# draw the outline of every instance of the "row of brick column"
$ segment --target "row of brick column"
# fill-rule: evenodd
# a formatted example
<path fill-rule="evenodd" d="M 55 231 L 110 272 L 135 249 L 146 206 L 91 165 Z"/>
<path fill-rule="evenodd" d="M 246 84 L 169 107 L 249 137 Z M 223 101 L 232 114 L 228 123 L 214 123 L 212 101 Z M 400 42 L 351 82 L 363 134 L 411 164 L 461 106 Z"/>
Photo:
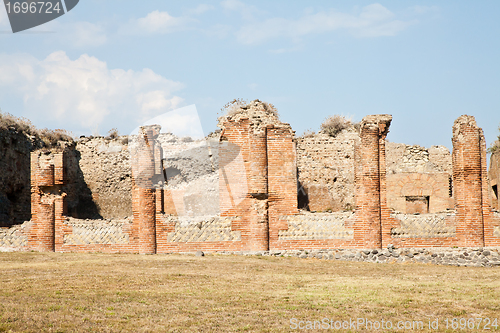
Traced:
<path fill-rule="evenodd" d="M 360 140 L 356 145 L 355 156 L 356 216 L 348 227 L 353 227 L 353 239 L 343 242 L 301 241 L 282 243 L 279 239 L 279 232 L 288 228 L 287 222 L 280 217 L 297 214 L 297 180 L 295 158 L 294 134 L 288 124 L 263 125 L 245 117 L 225 122 L 220 141 L 219 175 L 220 208 L 221 216 L 235 217 L 232 229 L 241 233 L 241 244 L 232 247 L 243 250 L 262 251 L 280 247 L 335 246 L 362 248 L 381 248 L 393 241 L 390 231 L 399 223 L 393 219 L 387 204 L 385 140 L 392 120 L 391 115 L 371 115 L 362 119 L 360 130 Z M 495 235 L 499 222 L 494 220 L 489 201 L 486 162 L 486 145 L 483 133 L 472 116 L 461 116 L 455 122 L 453 128 L 453 180 L 456 215 L 456 239 L 450 240 L 450 244 L 473 247 L 482 246 L 500 246 L 500 238 Z M 168 207 L 164 207 L 168 193 L 163 190 L 162 150 L 157 140 L 161 127 L 157 125 L 141 127 L 131 150 L 133 227 L 130 235 L 131 249 L 143 253 L 157 253 L 158 242 L 165 243 L 166 235 L 157 226 Z M 61 190 L 65 182 L 63 151 L 54 151 L 31 152 L 31 203 L 33 224 L 28 236 L 28 247 L 41 251 L 54 251 L 64 242 L 57 228 L 62 228 L 65 217 L 65 193 Z"/>
<path fill-rule="evenodd" d="M 482 129 L 477 126 L 474 117 L 463 115 L 456 120 L 453 127 L 453 181 L 456 216 L 456 239 L 454 244 L 467 247 L 488 246 L 499 246 L 499 238 L 494 236 L 494 228 L 498 223 L 493 218 L 489 202 L 486 160 L 486 145 Z M 377 248 L 386 246 L 392 242 L 390 231 L 397 223 L 390 215 L 390 211 L 387 206 L 385 146 L 385 140 L 391 121 L 391 116 L 387 115 L 366 116 L 361 123 L 360 142 L 356 149 L 356 223 L 354 223 L 354 247 Z"/>

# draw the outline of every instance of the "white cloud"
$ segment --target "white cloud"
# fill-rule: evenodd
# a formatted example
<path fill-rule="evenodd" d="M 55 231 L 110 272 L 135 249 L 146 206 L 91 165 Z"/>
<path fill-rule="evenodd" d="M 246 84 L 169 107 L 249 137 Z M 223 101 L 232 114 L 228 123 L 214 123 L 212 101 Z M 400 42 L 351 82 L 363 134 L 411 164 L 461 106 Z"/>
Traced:
<path fill-rule="evenodd" d="M 214 6 L 206 4 L 199 4 L 198 6 L 194 8 L 189 10 L 188 13 L 196 15 L 200 15 L 210 10 L 214 10 Z"/>
<path fill-rule="evenodd" d="M 363 7 L 359 15 L 347 14 L 332 10 L 319 12 L 314 14 L 307 14 L 295 20 L 282 18 L 274 18 L 268 19 L 262 22 L 253 22 L 246 25 L 236 32 L 237 39 L 242 43 L 247 44 L 256 44 L 264 42 L 271 39 L 285 37 L 296 41 L 309 34 L 316 34 L 345 29 L 355 36 L 363 37 L 393 36 L 409 26 L 416 23 L 416 21 L 403 21 L 394 19 L 396 15 L 380 4 L 373 4 Z"/>
<path fill-rule="evenodd" d="M 172 133 L 180 137 L 188 136 L 194 139 L 201 139 L 205 137 L 199 116 L 195 104 L 173 110 L 162 114 L 146 121 L 143 125 L 150 125 L 157 124 L 161 125 L 161 133 Z M 139 131 L 137 127 L 131 134 L 135 134 Z"/>
<path fill-rule="evenodd" d="M 183 88 L 183 84 L 166 79 L 149 69 L 138 71 L 118 69 L 109 69 L 106 63 L 85 54 L 74 60 L 69 59 L 64 51 L 51 53 L 46 59 L 40 60 L 28 55 L 0 55 L 0 89 L 5 94 L 17 94 L 23 99 L 26 110 L 25 115 L 35 120 L 50 120 L 51 127 L 57 126 L 75 131 L 87 131 L 96 127 L 105 128 L 104 124 L 109 124 L 108 127 L 129 127 L 134 124 L 142 122 L 154 116 L 176 108 L 183 100 L 171 93 Z"/>
<path fill-rule="evenodd" d="M 255 15 L 259 13 L 259 9 L 258 11 L 256 7 L 250 5 L 246 5 L 246 4 L 238 0 L 225 0 L 221 2 L 221 7 L 227 11 L 233 11 L 237 12 L 246 20 L 250 20 L 254 19 Z"/>
<path fill-rule="evenodd" d="M 161 12 L 157 10 L 151 12 L 144 17 L 132 21 L 128 29 L 135 33 L 139 33 L 143 32 L 148 33 L 173 33 L 171 32 L 186 30 L 192 27 L 192 26 L 196 21 L 195 19 L 188 17 L 176 17 L 172 16 L 167 12 Z"/>

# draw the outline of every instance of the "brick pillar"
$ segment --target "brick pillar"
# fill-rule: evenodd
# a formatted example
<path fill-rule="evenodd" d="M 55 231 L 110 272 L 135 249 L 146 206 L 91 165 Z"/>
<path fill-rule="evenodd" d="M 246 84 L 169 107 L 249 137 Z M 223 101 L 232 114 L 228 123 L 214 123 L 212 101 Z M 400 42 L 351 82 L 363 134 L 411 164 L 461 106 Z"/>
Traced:
<path fill-rule="evenodd" d="M 250 123 L 248 118 L 238 119 L 239 122 L 229 121 L 224 124 L 224 129 L 221 134 L 219 145 L 219 201 L 221 216 L 238 216 L 243 214 L 245 210 L 242 205 L 246 203 L 248 195 L 250 191 L 249 187 L 247 170 L 252 169 L 248 164 L 251 159 L 250 156 L 249 138 L 250 132 Z M 246 230 L 241 229 L 243 239 L 246 234 Z"/>
<path fill-rule="evenodd" d="M 297 180 L 296 149 L 294 139 L 294 133 L 289 124 L 269 125 L 267 129 L 268 180 L 269 206 L 269 229 L 270 249 L 276 248 L 279 237 L 279 230 L 286 230 L 288 227 L 288 222 L 279 218 L 282 216 L 298 214 L 297 201 Z"/>
<path fill-rule="evenodd" d="M 483 181 L 484 179 L 482 161 L 482 154 L 486 154 L 481 147 L 484 141 L 484 137 L 482 131 L 476 124 L 474 117 L 466 115 L 461 115 L 455 122 L 453 126 L 453 139 L 452 137 L 453 149 L 452 157 L 453 163 L 453 181 L 455 205 L 457 222 L 456 229 L 457 237 L 461 246 L 473 247 L 476 246 L 484 246 L 483 215 Z"/>
<path fill-rule="evenodd" d="M 151 254 L 156 253 L 156 190 L 154 182 L 157 176 L 162 175 L 161 164 L 161 148 L 155 140 L 160 132 L 161 127 L 158 125 L 140 127 L 136 145 L 133 151 L 132 164 L 132 204 L 134 223 L 138 236 L 138 247 L 139 253 L 146 254 Z"/>
<path fill-rule="evenodd" d="M 42 197 L 38 206 L 37 218 L 36 222 L 36 242 L 35 249 L 39 251 L 55 251 L 55 232 L 54 228 L 55 220 L 55 211 L 54 198 L 44 196 Z"/>
<path fill-rule="evenodd" d="M 61 192 L 61 187 L 64 183 L 64 157 L 63 152 L 47 151 L 38 151 L 30 153 L 31 165 L 31 199 L 32 225 L 28 237 L 28 247 L 34 250 L 43 251 L 55 251 L 56 224 L 61 225 L 65 219 L 65 198 L 66 194 Z"/>
<path fill-rule="evenodd" d="M 249 197 L 249 208 L 250 250 L 257 251 L 267 251 L 269 248 L 269 235 L 268 212 L 268 183 L 267 160 L 267 132 L 265 127 L 258 130 L 254 127 L 250 133 L 249 139 L 250 147 L 250 158 L 249 162 L 250 168 L 248 177 Z"/>
<path fill-rule="evenodd" d="M 139 231 L 139 253 L 146 254 L 152 254 L 156 253 L 156 226 L 155 189 L 148 188 L 150 189 L 139 188 L 138 192 L 140 200 L 139 203 L 140 208 Z"/>
<path fill-rule="evenodd" d="M 390 115 L 372 115 L 364 117 L 361 123 L 360 142 L 356 148 L 356 173 L 355 177 L 356 187 L 356 222 L 354 225 L 354 236 L 355 246 L 366 248 L 382 248 L 382 211 L 384 204 L 381 203 L 386 199 L 385 188 L 385 145 L 384 141 L 388 131 L 392 118 Z"/>
<path fill-rule="evenodd" d="M 495 229 L 500 229 L 500 219 L 496 218 L 493 214 L 493 209 L 490 194 L 486 155 L 487 148 L 486 147 L 486 143 L 482 129 L 481 129 L 480 136 L 481 142 L 480 146 L 481 162 L 481 171 L 482 193 L 482 204 L 484 239 L 484 246 L 500 246 L 500 238 L 497 230 L 497 234 L 495 234 Z"/>

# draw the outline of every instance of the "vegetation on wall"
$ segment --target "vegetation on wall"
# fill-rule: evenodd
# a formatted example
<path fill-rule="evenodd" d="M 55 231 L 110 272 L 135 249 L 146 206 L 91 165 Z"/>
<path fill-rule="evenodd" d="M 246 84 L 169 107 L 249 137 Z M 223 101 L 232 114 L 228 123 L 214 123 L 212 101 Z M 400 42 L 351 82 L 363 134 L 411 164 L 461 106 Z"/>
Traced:
<path fill-rule="evenodd" d="M 262 104 L 265 110 L 270 113 L 277 117 L 279 116 L 276 108 L 273 104 L 263 101 L 257 99 L 249 102 L 241 98 L 236 98 L 224 105 L 221 109 L 222 115 L 231 116 L 239 112 L 243 109 L 243 110 L 251 108 L 255 103 Z"/>
<path fill-rule="evenodd" d="M 0 131 L 14 131 L 34 138 L 40 139 L 43 143 L 45 147 L 50 147 L 58 145 L 58 142 L 63 141 L 73 141 L 73 137 L 71 133 L 65 130 L 59 129 L 54 130 L 44 129 L 39 129 L 34 126 L 28 119 L 20 117 L 16 117 L 10 114 L 1 112 L 0 109 Z"/>
<path fill-rule="evenodd" d="M 344 116 L 340 115 L 334 115 L 326 118 L 321 125 L 321 131 L 329 136 L 334 137 L 341 132 L 346 129 L 350 127 L 354 126 L 353 122 L 349 119 Z"/>
<path fill-rule="evenodd" d="M 494 142 L 490 148 L 488 148 L 488 153 L 492 153 L 499 152 L 500 150 L 500 134 L 499 134 L 495 142 Z M 500 125 L 498 129 L 500 133 L 500 130 Z"/>

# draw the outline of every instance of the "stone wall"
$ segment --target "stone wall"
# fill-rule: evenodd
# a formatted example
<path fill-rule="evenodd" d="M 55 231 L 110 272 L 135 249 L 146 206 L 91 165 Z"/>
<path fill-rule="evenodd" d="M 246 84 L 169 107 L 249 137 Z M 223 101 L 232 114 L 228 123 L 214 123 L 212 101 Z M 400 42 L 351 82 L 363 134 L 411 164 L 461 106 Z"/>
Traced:
<path fill-rule="evenodd" d="M 13 128 L 0 130 L 0 227 L 9 227 L 15 224 L 19 224 L 30 219 L 31 210 L 30 205 L 30 199 L 31 195 L 30 188 L 30 152 L 38 148 L 42 147 L 42 141 L 38 138 L 23 133 Z"/>
<path fill-rule="evenodd" d="M 5 250 L 5 251 L 20 250 L 28 250 L 28 236 L 30 229 L 32 225 L 31 221 L 27 221 L 22 224 L 18 225 L 8 228 L 0 228 L 0 251 Z"/>
<path fill-rule="evenodd" d="M 448 209 L 453 209 L 451 171 L 452 167 L 451 159 L 451 155 L 446 147 L 442 146 L 433 146 L 428 149 L 413 144 L 413 146 L 388 142 L 387 145 L 387 204 L 390 209 L 400 212 L 407 213 L 435 213 L 444 211 Z"/>
<path fill-rule="evenodd" d="M 354 150 L 355 144 L 359 139 L 359 132 L 352 127 L 343 131 L 334 137 L 321 133 L 296 139 L 297 151 L 297 165 L 299 185 L 299 207 L 315 212 L 353 210 L 355 205 L 354 190 Z"/>
<path fill-rule="evenodd" d="M 440 173 L 400 173 L 392 174 L 387 176 L 387 197 L 388 207 L 394 211 L 411 214 L 416 213 L 436 213 L 445 211 L 448 209 L 453 209 L 453 199 L 450 195 L 450 179 L 447 173 L 442 172 Z"/>
<path fill-rule="evenodd" d="M 304 211 L 297 215 L 287 215 L 279 217 L 288 224 L 288 228 L 279 232 L 279 241 L 294 240 L 321 240 L 334 239 L 349 240 L 353 239 L 354 233 L 352 226 L 347 221 L 354 216 L 354 212 L 317 213 L 312 213 Z"/>
<path fill-rule="evenodd" d="M 392 217 L 400 221 L 400 226 L 391 230 L 391 234 L 393 238 L 428 238 L 451 237 L 456 237 L 456 229 L 454 221 L 455 212 L 451 211 L 446 213 L 422 214 L 417 215 L 409 214 L 395 213 L 391 214 Z"/>
<path fill-rule="evenodd" d="M 77 142 L 74 153 L 68 159 L 72 160 L 76 165 L 69 170 L 76 170 L 75 174 L 67 181 L 74 184 L 78 189 L 76 198 L 68 197 L 68 213 L 75 218 L 102 218 L 106 219 L 127 217 L 132 215 L 131 194 L 131 175 L 130 156 L 127 136 L 114 139 L 99 137 L 94 138 L 82 138 Z M 74 191 L 67 191 L 68 195 Z"/>
<path fill-rule="evenodd" d="M 452 175 L 452 157 L 448 149 L 443 146 L 432 146 L 429 148 L 422 147 L 417 145 L 408 145 L 400 143 L 387 142 L 386 146 L 387 152 L 387 174 L 402 173 L 408 172 L 415 173 L 434 173 L 443 172 Z"/>

